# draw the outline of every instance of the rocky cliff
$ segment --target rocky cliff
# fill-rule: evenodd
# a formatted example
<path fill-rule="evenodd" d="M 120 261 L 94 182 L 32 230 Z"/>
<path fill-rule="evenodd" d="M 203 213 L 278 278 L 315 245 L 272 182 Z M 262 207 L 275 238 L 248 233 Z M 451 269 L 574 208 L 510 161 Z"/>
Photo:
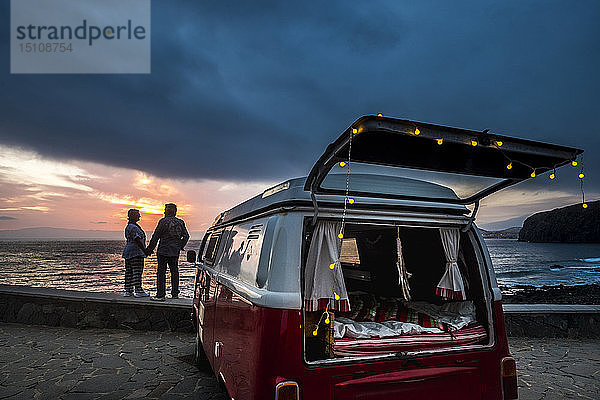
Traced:
<path fill-rule="evenodd" d="M 507 239 L 517 239 L 520 231 L 521 227 L 514 227 L 498 231 L 488 231 L 480 228 L 480 231 L 483 237 L 484 238 Z"/>
<path fill-rule="evenodd" d="M 588 206 L 585 210 L 580 203 L 578 204 L 534 214 L 526 219 L 519 234 L 519 241 L 538 242 L 588 243 L 600 243 L 600 201 L 588 202 Z"/>

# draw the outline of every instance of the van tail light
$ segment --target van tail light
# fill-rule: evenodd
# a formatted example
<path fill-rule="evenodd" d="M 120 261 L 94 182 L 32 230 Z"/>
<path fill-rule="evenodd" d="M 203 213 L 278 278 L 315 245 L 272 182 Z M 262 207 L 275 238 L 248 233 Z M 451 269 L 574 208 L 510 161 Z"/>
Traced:
<path fill-rule="evenodd" d="M 504 400 L 509 400 L 518 399 L 517 374 L 516 362 L 514 358 L 510 357 L 502 358 L 501 364 L 502 382 L 503 386 Z"/>
<path fill-rule="evenodd" d="M 300 400 L 299 386 L 296 382 L 292 381 L 285 381 L 277 384 L 275 388 L 275 400 Z"/>

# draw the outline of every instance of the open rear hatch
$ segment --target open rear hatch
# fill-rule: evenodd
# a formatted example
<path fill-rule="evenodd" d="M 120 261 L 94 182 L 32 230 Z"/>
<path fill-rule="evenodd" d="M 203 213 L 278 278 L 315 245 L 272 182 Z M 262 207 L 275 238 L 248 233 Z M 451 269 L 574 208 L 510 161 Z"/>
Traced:
<path fill-rule="evenodd" d="M 345 194 L 345 190 L 338 185 L 327 185 L 328 181 L 335 181 L 334 166 L 343 166 L 350 161 L 354 169 L 358 165 L 370 165 L 390 167 L 395 170 L 406 169 L 434 174 L 446 174 L 452 176 L 467 176 L 479 178 L 480 182 L 458 196 L 439 195 L 439 191 L 414 192 L 387 186 L 383 189 L 374 184 L 372 189 L 366 190 L 349 182 L 349 195 L 361 197 L 373 197 L 442 202 L 461 204 L 471 204 L 490 194 L 534 176 L 559 167 L 576 159 L 583 151 L 579 149 L 510 137 L 493 133 L 462 129 L 378 116 L 365 116 L 360 118 L 349 127 L 329 146 L 313 167 L 306 181 L 305 189 L 314 194 Z M 429 176 L 417 175 L 417 178 L 436 182 Z"/>

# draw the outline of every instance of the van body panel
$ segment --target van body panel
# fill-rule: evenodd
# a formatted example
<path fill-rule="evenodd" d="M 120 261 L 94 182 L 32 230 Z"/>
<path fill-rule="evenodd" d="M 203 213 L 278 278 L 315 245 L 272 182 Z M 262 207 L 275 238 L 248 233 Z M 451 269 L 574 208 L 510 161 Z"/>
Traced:
<path fill-rule="evenodd" d="M 454 387 L 452 382 L 457 379 L 462 383 L 456 389 L 456 396 L 449 390 L 447 398 L 472 398 L 501 399 L 501 383 L 500 360 L 509 354 L 501 301 L 493 302 L 494 334 L 496 341 L 492 347 L 467 351 L 460 349 L 421 355 L 416 354 L 393 359 L 377 360 L 366 360 L 358 364 L 352 363 L 333 365 L 311 365 L 304 363 L 302 355 L 302 319 L 299 311 L 269 308 L 255 305 L 213 279 L 217 295 L 215 299 L 212 325 L 205 323 L 205 327 L 212 327 L 212 332 L 204 334 L 204 348 L 216 376 L 222 378 L 230 396 L 236 399 L 273 399 L 275 384 L 289 379 L 299 383 L 302 399 L 379 399 L 386 395 L 417 396 L 432 393 L 429 389 L 439 387 Z M 216 341 L 222 343 L 220 356 L 215 359 L 214 348 Z M 435 379 L 436 372 L 443 373 L 441 377 Z M 194 300 L 195 304 L 201 302 L 199 298 Z M 385 375 L 391 372 L 397 375 Z M 457 391 L 462 388 L 467 391 Z"/>
<path fill-rule="evenodd" d="M 372 400 L 385 400 L 398 396 L 403 399 L 412 400 L 421 400 L 424 394 L 423 389 L 426 384 L 427 392 L 432 394 L 436 393 L 443 394 L 444 399 L 468 400 L 482 399 L 479 366 L 464 367 L 445 367 L 423 368 L 381 373 L 341 382 L 334 385 L 334 398 L 341 400 L 367 399 Z"/>

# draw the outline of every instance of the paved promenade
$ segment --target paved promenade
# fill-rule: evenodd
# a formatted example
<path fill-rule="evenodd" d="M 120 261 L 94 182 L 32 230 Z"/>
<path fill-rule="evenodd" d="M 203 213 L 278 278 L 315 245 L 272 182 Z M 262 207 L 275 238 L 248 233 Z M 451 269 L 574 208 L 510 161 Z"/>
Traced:
<path fill-rule="evenodd" d="M 66 328 L 0 323 L 0 398 L 27 399 L 183 399 L 183 398 L 221 400 L 226 398 L 219 388 L 212 373 L 200 371 L 191 364 L 193 349 L 193 335 L 185 333 L 129 331 L 117 330 L 81 330 Z M 511 348 L 518 361 L 520 384 L 520 398 L 525 400 L 580 399 L 600 399 L 600 341 L 592 340 L 510 338 Z"/>

